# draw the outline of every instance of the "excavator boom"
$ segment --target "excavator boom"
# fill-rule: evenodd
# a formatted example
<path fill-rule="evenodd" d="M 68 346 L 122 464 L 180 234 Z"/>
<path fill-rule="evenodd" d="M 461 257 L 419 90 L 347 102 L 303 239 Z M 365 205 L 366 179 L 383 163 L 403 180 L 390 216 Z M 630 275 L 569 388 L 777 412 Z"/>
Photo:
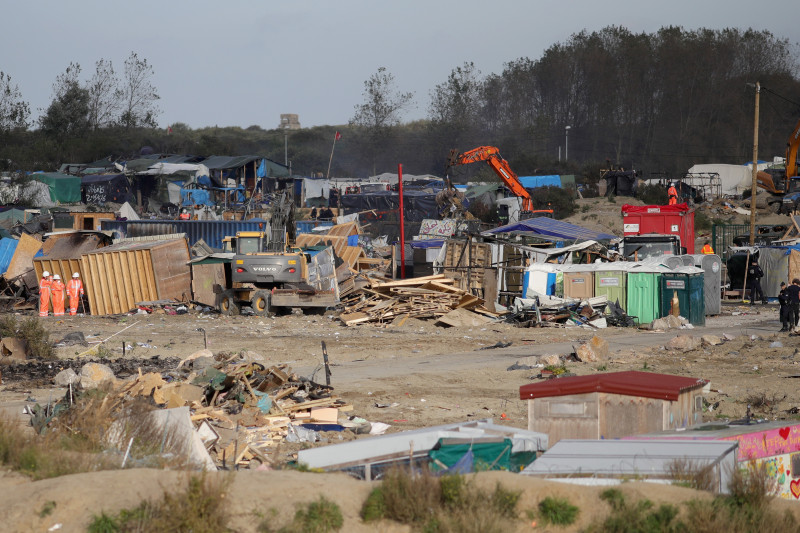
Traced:
<path fill-rule="evenodd" d="M 799 120 L 787 142 L 787 148 L 785 162 L 785 170 L 787 181 L 792 178 L 798 176 L 798 150 L 800 147 L 800 122 Z"/>
<path fill-rule="evenodd" d="M 458 150 L 451 150 L 447 164 L 446 173 L 450 167 L 472 163 L 480 161 L 486 161 L 512 193 L 516 196 L 522 199 L 522 211 L 533 211 L 533 202 L 531 197 L 527 190 L 521 184 L 518 177 L 511 169 L 507 161 L 500 156 L 498 148 L 490 146 L 482 146 L 459 154 Z"/>

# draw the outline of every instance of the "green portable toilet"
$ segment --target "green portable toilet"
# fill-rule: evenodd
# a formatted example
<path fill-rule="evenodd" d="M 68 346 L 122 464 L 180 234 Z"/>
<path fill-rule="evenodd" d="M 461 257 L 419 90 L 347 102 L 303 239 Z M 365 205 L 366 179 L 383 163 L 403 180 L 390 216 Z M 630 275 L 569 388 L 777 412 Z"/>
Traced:
<path fill-rule="evenodd" d="M 677 293 L 680 309 L 680 315 L 687 319 L 692 325 L 705 325 L 704 280 L 702 270 L 695 267 L 684 267 L 662 275 L 661 290 L 661 306 L 662 316 L 667 316 L 670 312 L 670 306 L 673 295 Z"/>
<path fill-rule="evenodd" d="M 595 273 L 594 282 L 595 286 L 594 295 L 596 297 L 605 295 L 609 302 L 619 302 L 620 307 L 627 312 L 627 302 L 626 291 L 627 271 L 625 267 L 616 267 L 618 268 L 598 270 Z"/>
<path fill-rule="evenodd" d="M 688 278 L 690 310 L 688 318 L 691 324 L 697 326 L 701 326 L 705 325 L 705 274 L 702 268 L 694 267 L 686 267 L 685 270 Z"/>
<path fill-rule="evenodd" d="M 629 271 L 627 278 L 627 306 L 626 311 L 628 315 L 635 318 L 637 324 L 647 324 L 661 317 L 661 272 L 647 271 Z"/>

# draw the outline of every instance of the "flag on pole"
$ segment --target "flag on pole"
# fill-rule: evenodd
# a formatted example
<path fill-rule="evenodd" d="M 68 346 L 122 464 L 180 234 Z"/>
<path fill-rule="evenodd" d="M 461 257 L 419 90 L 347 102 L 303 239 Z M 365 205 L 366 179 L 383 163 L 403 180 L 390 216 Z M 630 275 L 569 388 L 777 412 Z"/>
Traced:
<path fill-rule="evenodd" d="M 341 139 L 341 135 L 340 132 L 337 131 L 335 134 L 335 141 L 337 141 Z"/>
<path fill-rule="evenodd" d="M 167 131 L 168 134 L 171 134 L 172 132 L 172 130 L 171 126 L 168 126 Z"/>

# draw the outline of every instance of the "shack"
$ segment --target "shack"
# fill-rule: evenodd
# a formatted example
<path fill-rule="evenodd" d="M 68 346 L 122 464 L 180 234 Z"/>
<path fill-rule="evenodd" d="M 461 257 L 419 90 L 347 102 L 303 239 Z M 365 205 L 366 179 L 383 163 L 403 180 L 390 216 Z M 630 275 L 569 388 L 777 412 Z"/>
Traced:
<path fill-rule="evenodd" d="M 520 400 L 528 400 L 528 430 L 549 434 L 550 446 L 563 439 L 613 439 L 625 436 L 683 427 L 690 427 L 702 421 L 702 395 L 709 382 L 707 380 L 649 372 L 626 371 L 593 375 L 559 378 L 520 386 Z"/>

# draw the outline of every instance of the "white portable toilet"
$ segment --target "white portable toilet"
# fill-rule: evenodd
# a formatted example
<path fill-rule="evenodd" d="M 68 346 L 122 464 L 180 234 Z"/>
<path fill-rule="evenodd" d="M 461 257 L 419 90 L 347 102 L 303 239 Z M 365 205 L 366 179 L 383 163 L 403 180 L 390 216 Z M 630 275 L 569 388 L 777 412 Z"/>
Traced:
<path fill-rule="evenodd" d="M 694 254 L 687 256 L 692 258 L 696 267 L 701 268 L 704 272 L 704 291 L 705 315 L 718 315 L 721 311 L 722 270 L 722 262 L 720 257 L 715 254 Z"/>

